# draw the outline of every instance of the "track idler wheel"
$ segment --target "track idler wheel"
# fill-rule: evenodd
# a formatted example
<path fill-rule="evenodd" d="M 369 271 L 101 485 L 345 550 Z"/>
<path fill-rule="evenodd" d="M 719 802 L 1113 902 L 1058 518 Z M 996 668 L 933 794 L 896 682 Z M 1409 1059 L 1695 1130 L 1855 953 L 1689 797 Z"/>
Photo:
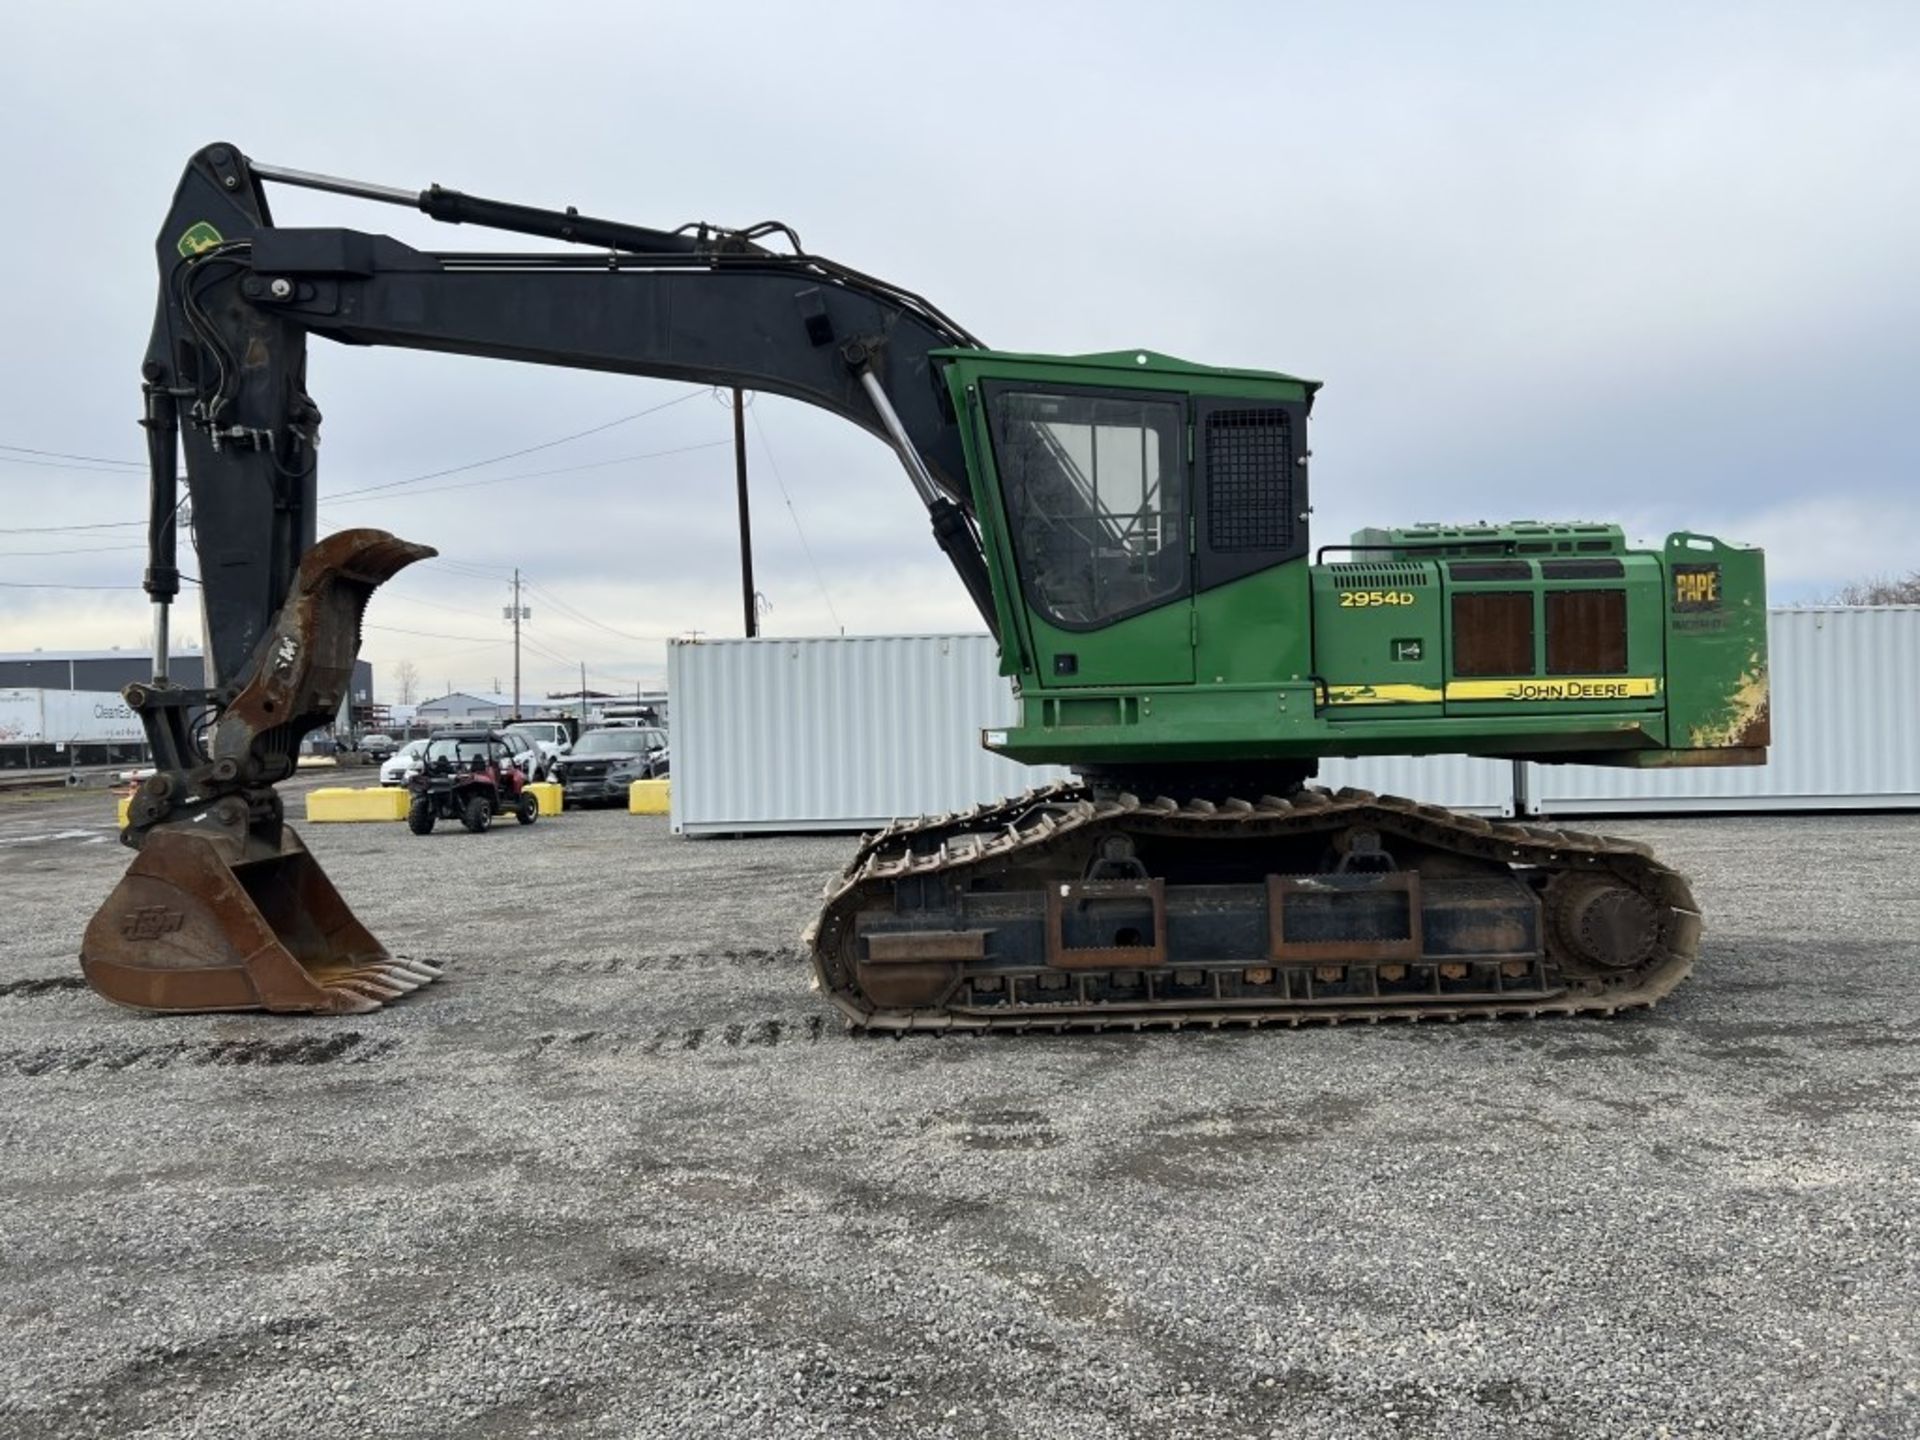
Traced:
<path fill-rule="evenodd" d="M 1642 964 L 1652 956 L 1660 935 L 1660 910 L 1651 899 L 1612 876 L 1599 873 L 1580 873 L 1557 876 L 1548 894 L 1555 933 L 1564 952 L 1574 960 L 1601 972 L 1627 971 Z"/>
<path fill-rule="evenodd" d="M 148 834 L 125 876 L 90 922 L 82 942 L 81 967 L 89 986 L 109 1000 L 138 1009 L 177 1013 L 258 1010 L 286 1013 L 355 1014 L 372 1010 L 439 977 L 437 967 L 391 956 L 354 916 L 319 864 L 289 828 L 280 827 L 277 843 L 239 838 L 215 826 L 182 823 L 157 827 Z"/>

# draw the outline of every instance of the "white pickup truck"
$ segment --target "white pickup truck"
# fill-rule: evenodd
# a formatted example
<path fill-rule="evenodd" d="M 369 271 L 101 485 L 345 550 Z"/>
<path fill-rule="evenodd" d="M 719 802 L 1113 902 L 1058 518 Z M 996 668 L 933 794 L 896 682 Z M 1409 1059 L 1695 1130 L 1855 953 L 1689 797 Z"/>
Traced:
<path fill-rule="evenodd" d="M 519 720 L 505 726 L 505 733 L 527 742 L 532 746 L 537 759 L 534 778 L 541 780 L 549 778 L 554 772 L 556 762 L 572 750 L 572 737 L 566 725 L 560 721 L 540 720 Z"/>

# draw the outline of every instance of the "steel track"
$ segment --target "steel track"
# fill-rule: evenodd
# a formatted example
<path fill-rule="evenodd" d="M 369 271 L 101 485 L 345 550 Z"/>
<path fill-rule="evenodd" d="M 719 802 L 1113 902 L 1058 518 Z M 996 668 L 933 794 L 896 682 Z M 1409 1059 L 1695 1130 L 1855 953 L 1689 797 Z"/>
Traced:
<path fill-rule="evenodd" d="M 1702 920 L 1687 881 L 1638 842 L 1537 824 L 1503 823 L 1363 790 L 1305 787 L 1286 798 L 1266 796 L 1254 801 L 1099 799 L 1071 781 L 962 812 L 891 826 L 864 841 L 844 874 L 828 886 L 823 909 L 805 936 L 817 983 L 855 1029 L 879 1031 L 1047 1031 L 1323 1024 L 1591 1014 L 1650 1007 L 1681 983 L 1697 955 Z M 896 882 L 936 875 L 962 880 L 1059 858 L 1061 880 L 1080 879 L 1076 858 L 1089 841 L 1107 833 L 1251 840 L 1334 832 L 1354 825 L 1504 866 L 1554 874 L 1601 870 L 1645 897 L 1654 907 L 1658 934 L 1646 959 L 1630 970 L 1602 971 L 1565 952 L 1552 923 L 1546 925 L 1548 959 L 1556 964 L 1563 986 L 1549 997 L 1410 1001 L 1402 995 L 1360 1003 L 1227 1001 L 1197 1004 L 996 1006 L 993 1010 L 887 1010 L 871 1004 L 859 991 L 852 962 L 855 917 L 864 910 L 888 908 Z"/>

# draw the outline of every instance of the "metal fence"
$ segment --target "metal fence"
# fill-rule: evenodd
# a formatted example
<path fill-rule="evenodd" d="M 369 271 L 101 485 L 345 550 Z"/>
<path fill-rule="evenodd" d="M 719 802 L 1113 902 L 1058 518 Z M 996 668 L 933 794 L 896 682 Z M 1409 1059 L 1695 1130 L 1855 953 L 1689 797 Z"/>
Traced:
<path fill-rule="evenodd" d="M 680 834 L 870 829 L 897 817 L 956 809 L 1062 777 L 1059 767 L 1023 767 L 980 749 L 979 730 L 1012 722 L 1016 709 L 989 636 L 948 635 L 702 641 L 674 644 L 669 655 L 669 688 L 674 700 L 672 825 Z M 1654 771 L 1535 764 L 1526 767 L 1534 811 L 1555 815 L 1734 809 L 1920 808 L 1920 607 L 1850 608 L 1775 609 L 1770 618 L 1774 745 L 1768 766 Z M 1513 813 L 1513 766 L 1507 762 L 1458 756 L 1325 761 L 1320 779 L 1487 814 Z"/>

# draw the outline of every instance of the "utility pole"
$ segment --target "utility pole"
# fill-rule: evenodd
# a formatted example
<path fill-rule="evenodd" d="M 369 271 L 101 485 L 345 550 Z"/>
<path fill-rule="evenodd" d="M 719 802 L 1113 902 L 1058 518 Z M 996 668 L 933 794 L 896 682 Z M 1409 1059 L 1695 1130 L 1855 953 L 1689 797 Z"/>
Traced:
<path fill-rule="evenodd" d="M 743 392 L 738 386 L 732 389 L 734 440 L 741 554 L 741 571 L 745 634 L 749 639 L 758 635 L 757 612 L 753 574 Z"/>
<path fill-rule="evenodd" d="M 587 689 L 584 662 L 581 662 L 580 671 L 580 721 L 583 727 L 587 717 Z"/>
<path fill-rule="evenodd" d="M 513 718 L 519 719 L 521 707 L 521 624 L 523 619 L 530 618 L 530 612 L 521 605 L 521 581 L 519 568 L 515 567 L 512 585 L 512 603 L 507 612 L 513 626 Z"/>

